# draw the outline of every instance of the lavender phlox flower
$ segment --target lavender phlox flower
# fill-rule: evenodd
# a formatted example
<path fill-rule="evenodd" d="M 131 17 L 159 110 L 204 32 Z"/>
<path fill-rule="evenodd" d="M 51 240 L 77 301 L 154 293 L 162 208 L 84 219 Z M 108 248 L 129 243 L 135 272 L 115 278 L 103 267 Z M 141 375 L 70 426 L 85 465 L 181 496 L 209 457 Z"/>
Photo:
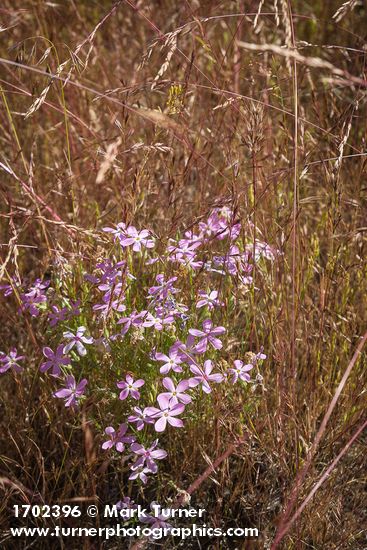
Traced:
<path fill-rule="evenodd" d="M 0 291 L 4 292 L 3 293 L 3 296 L 6 297 L 10 296 L 14 291 L 14 287 L 18 288 L 18 290 L 21 286 L 21 282 L 14 274 L 11 278 L 12 284 L 8 283 L 1 285 L 0 286 Z"/>
<path fill-rule="evenodd" d="M 125 449 L 125 445 L 129 445 L 135 442 L 135 437 L 132 435 L 126 435 L 128 428 L 127 424 L 121 424 L 117 431 L 111 426 L 108 427 L 104 430 L 109 439 L 102 444 L 102 449 L 108 450 L 115 447 L 118 452 L 122 453 Z"/>
<path fill-rule="evenodd" d="M 181 239 L 177 243 L 171 239 L 172 244 L 168 245 L 167 250 L 170 254 L 169 259 L 171 261 L 175 261 L 181 264 L 192 267 L 193 269 L 198 268 L 202 265 L 202 262 L 196 260 L 196 249 L 201 245 L 201 241 L 197 241 L 193 242 L 189 239 Z"/>
<path fill-rule="evenodd" d="M 79 326 L 77 330 L 76 334 L 74 334 L 70 331 L 63 332 L 63 337 L 69 341 L 64 347 L 64 353 L 68 353 L 75 345 L 77 350 L 77 351 L 80 356 L 84 356 L 88 353 L 84 345 L 84 344 L 89 345 L 93 343 L 93 338 L 84 336 L 87 329 L 83 326 Z"/>
<path fill-rule="evenodd" d="M 151 474 L 152 473 L 149 468 L 140 468 L 135 470 L 133 470 L 128 479 L 131 480 L 139 479 L 145 484 L 147 483 L 148 479 L 147 474 Z"/>
<path fill-rule="evenodd" d="M 255 244 L 251 243 L 246 245 L 246 249 L 252 256 L 255 250 L 255 262 L 259 261 L 260 258 L 263 257 L 269 260 L 274 261 L 281 252 L 275 248 L 264 242 L 255 239 Z"/>
<path fill-rule="evenodd" d="M 185 260 L 178 262 L 180 263 L 186 267 L 189 267 L 193 269 L 193 270 L 197 270 L 202 268 L 204 263 L 203 261 L 197 260 L 197 256 L 195 255 L 189 255 Z"/>
<path fill-rule="evenodd" d="M 259 353 L 255 354 L 254 361 L 257 362 L 261 360 L 265 360 L 267 357 L 263 352 L 262 354 L 262 349 Z"/>
<path fill-rule="evenodd" d="M 48 315 L 50 327 L 54 327 L 59 323 L 71 318 L 74 316 L 80 315 L 80 300 L 74 302 L 70 302 L 71 307 L 66 306 L 60 309 L 55 305 L 51 306 L 51 310 Z"/>
<path fill-rule="evenodd" d="M 203 330 L 195 329 L 189 329 L 189 333 L 194 336 L 200 338 L 200 341 L 196 344 L 195 348 L 198 353 L 204 353 L 206 350 L 209 343 L 211 344 L 213 348 L 218 350 L 222 348 L 222 342 L 216 336 L 225 333 L 226 329 L 222 326 L 214 327 L 211 319 L 205 319 L 202 324 Z"/>
<path fill-rule="evenodd" d="M 104 232 L 111 233 L 113 236 L 115 241 L 120 240 L 126 236 L 126 224 L 122 222 L 121 222 L 116 225 L 116 228 L 109 227 L 105 227 L 101 230 Z"/>
<path fill-rule="evenodd" d="M 60 322 L 65 321 L 67 318 L 67 308 L 65 307 L 61 309 L 58 308 L 58 306 L 54 305 L 50 307 L 52 311 L 49 312 L 48 316 L 50 327 L 54 327 L 55 326 Z"/>
<path fill-rule="evenodd" d="M 199 226 L 202 236 L 209 238 L 217 238 L 218 240 L 222 240 L 228 236 L 233 240 L 237 239 L 240 233 L 241 225 L 239 222 L 234 222 L 234 216 L 232 211 L 227 207 L 220 208 L 214 208 L 206 222 L 199 222 Z"/>
<path fill-rule="evenodd" d="M 191 371 L 195 376 L 189 380 L 190 387 L 194 387 L 201 383 L 204 392 L 208 394 L 212 391 L 209 383 L 214 382 L 219 383 L 223 381 L 223 375 L 219 373 L 211 373 L 214 367 L 211 360 L 206 360 L 204 363 L 203 369 L 196 365 L 191 365 L 190 368 Z"/>
<path fill-rule="evenodd" d="M 158 404 L 160 408 L 152 407 L 147 407 L 147 413 L 149 417 L 155 421 L 155 430 L 158 432 L 163 432 L 166 428 L 167 422 L 171 425 L 175 427 L 183 427 L 183 421 L 175 417 L 184 412 L 185 406 L 182 404 L 176 404 L 172 405 L 169 398 L 161 394 L 157 398 Z"/>
<path fill-rule="evenodd" d="M 169 296 L 165 301 L 161 308 L 168 313 L 170 313 L 173 315 L 180 317 L 189 309 L 185 304 L 177 302 L 172 296 Z"/>
<path fill-rule="evenodd" d="M 116 384 L 118 388 L 122 389 L 119 396 L 119 400 L 125 400 L 130 394 L 132 398 L 136 400 L 140 399 L 140 392 L 137 390 L 146 383 L 143 379 L 139 379 L 135 381 L 131 375 L 127 374 L 126 377 L 126 381 L 121 381 Z"/>
<path fill-rule="evenodd" d="M 193 241 L 190 239 L 182 239 L 177 242 L 170 238 L 171 245 L 170 243 L 167 247 L 167 251 L 171 253 L 176 260 L 184 259 L 191 256 L 196 254 L 196 250 L 201 244 L 201 240 Z"/>
<path fill-rule="evenodd" d="M 154 327 L 155 329 L 159 331 L 163 330 L 164 326 L 164 325 L 171 324 L 174 322 L 174 317 L 172 314 L 168 314 L 168 315 L 163 312 L 162 311 L 163 316 L 161 317 L 157 315 L 153 315 L 152 313 L 148 312 L 145 317 L 142 326 L 145 327 Z"/>
<path fill-rule="evenodd" d="M 142 247 L 150 248 L 154 248 L 154 240 L 151 236 L 150 232 L 146 229 L 139 231 L 133 226 L 126 227 L 125 235 L 120 238 L 120 243 L 122 247 L 127 247 L 133 245 L 133 251 L 137 252 L 141 251 Z"/>
<path fill-rule="evenodd" d="M 167 355 L 159 352 L 155 353 L 155 359 L 158 361 L 164 362 L 160 369 L 160 374 L 167 374 L 171 369 L 175 372 L 182 372 L 182 367 L 180 366 L 183 361 L 180 357 L 177 349 L 172 349 L 172 347 Z"/>
<path fill-rule="evenodd" d="M 46 290 L 50 284 L 50 281 L 46 281 L 44 282 L 40 279 L 36 279 L 26 292 L 20 293 L 21 305 L 21 310 L 24 311 L 28 310 L 32 317 L 36 317 L 39 315 L 40 311 L 38 307 L 41 304 L 47 302 Z"/>
<path fill-rule="evenodd" d="M 166 397 L 167 397 L 172 405 L 176 404 L 180 402 L 186 405 L 191 402 L 191 397 L 185 393 L 190 387 L 189 380 L 181 380 L 176 387 L 171 378 L 165 377 L 162 381 L 163 386 L 169 391 L 159 394 Z"/>
<path fill-rule="evenodd" d="M 146 407 L 143 411 L 140 407 L 133 407 L 134 414 L 130 415 L 127 419 L 129 423 L 135 423 L 136 425 L 136 429 L 139 431 L 143 429 L 146 424 L 152 424 L 153 420 L 148 416 Z"/>
<path fill-rule="evenodd" d="M 64 346 L 65 345 L 61 344 L 57 347 L 55 352 L 49 347 L 43 347 L 43 354 L 46 358 L 48 360 L 40 365 L 40 371 L 43 373 L 52 368 L 52 373 L 51 375 L 56 377 L 60 375 L 61 371 L 60 367 L 70 364 L 70 359 L 64 353 Z"/>
<path fill-rule="evenodd" d="M 156 301 L 163 301 L 167 299 L 169 295 L 177 294 L 180 290 L 174 287 L 173 284 L 177 279 L 177 277 L 172 277 L 166 281 L 164 274 L 158 274 L 156 277 L 157 285 L 150 287 L 148 291 L 149 297 Z"/>
<path fill-rule="evenodd" d="M 36 279 L 25 294 L 27 296 L 43 296 L 46 298 L 44 294 L 45 290 L 49 287 L 50 283 L 50 281 L 43 281 L 40 279 Z"/>
<path fill-rule="evenodd" d="M 100 271 L 100 274 L 96 275 L 85 274 L 84 277 L 85 279 L 94 284 L 104 284 L 110 282 L 114 282 L 123 275 L 123 269 L 127 263 L 123 260 L 116 263 L 113 263 L 110 259 L 106 259 L 96 264 L 96 268 Z"/>
<path fill-rule="evenodd" d="M 80 397 L 84 394 L 85 388 L 88 383 L 87 379 L 82 379 L 77 385 L 74 376 L 68 375 L 65 380 L 65 388 L 57 391 L 53 394 L 55 397 L 65 399 L 65 407 L 75 407 L 77 404 Z"/>
<path fill-rule="evenodd" d="M 23 369 L 19 363 L 21 361 L 26 357 L 21 355 L 17 356 L 17 349 L 12 347 L 7 356 L 4 352 L 0 352 L 0 374 L 4 373 L 9 369 L 13 368 L 15 372 L 20 373 Z"/>
<path fill-rule="evenodd" d="M 110 302 L 110 300 L 106 300 L 99 304 L 95 304 L 93 307 L 93 311 L 98 312 L 104 317 L 106 317 L 110 310 L 116 311 L 120 313 L 126 310 L 126 306 L 122 303 L 117 300 Z"/>
<path fill-rule="evenodd" d="M 121 330 L 121 334 L 123 335 L 127 333 L 131 326 L 136 327 L 138 327 L 142 325 L 144 321 L 144 317 L 147 313 L 145 310 L 138 313 L 137 311 L 133 311 L 129 316 L 121 318 L 117 323 L 118 324 L 122 324 L 123 326 Z"/>
<path fill-rule="evenodd" d="M 164 514 L 162 513 L 158 514 L 158 508 L 159 506 L 157 502 L 153 501 L 150 506 L 153 515 L 149 514 L 144 514 L 139 518 L 142 523 L 150 524 L 150 530 L 159 529 L 164 529 L 168 530 L 172 529 L 172 525 L 167 522 L 167 518 L 171 517 L 171 512 L 167 509 Z"/>
<path fill-rule="evenodd" d="M 215 265 L 218 266 L 223 267 L 230 275 L 234 276 L 238 275 L 240 279 L 243 284 L 249 284 L 252 282 L 252 278 L 250 275 L 253 269 L 253 266 L 250 262 L 250 253 L 246 251 L 242 253 L 237 245 L 232 245 L 228 252 L 225 256 L 215 256 L 213 260 Z"/>
<path fill-rule="evenodd" d="M 137 509 L 138 506 L 135 503 L 130 497 L 123 497 L 123 499 L 117 502 L 116 505 L 117 509 L 120 510 L 127 509 L 125 510 L 130 510 Z"/>
<path fill-rule="evenodd" d="M 178 340 L 172 345 L 170 349 L 170 353 L 176 353 L 178 358 L 182 360 L 180 361 L 189 364 L 195 364 L 195 361 L 192 356 L 198 353 L 195 346 L 195 337 L 189 333 L 185 343 L 179 340 Z"/>
<path fill-rule="evenodd" d="M 196 305 L 196 308 L 201 308 L 207 306 L 209 310 L 213 310 L 215 307 L 219 307 L 224 305 L 223 302 L 218 301 L 218 291 L 215 290 L 207 292 L 201 290 L 200 292 L 199 290 L 200 301 L 199 299 Z"/>
<path fill-rule="evenodd" d="M 163 260 L 162 259 L 160 256 L 156 256 L 156 257 L 149 258 L 145 261 L 145 265 L 153 265 L 158 262 Z"/>
<path fill-rule="evenodd" d="M 10 296 L 13 292 L 13 288 L 12 285 L 8 284 L 3 284 L 5 285 L 0 285 L 0 291 L 3 291 L 3 296 L 6 297 Z"/>
<path fill-rule="evenodd" d="M 234 385 L 238 380 L 239 379 L 246 382 L 250 381 L 250 375 L 247 373 L 252 369 L 253 369 L 254 364 L 246 364 L 241 360 L 235 360 L 234 363 L 234 367 L 228 369 L 228 373 L 230 373 L 232 377 L 231 381 Z"/>
<path fill-rule="evenodd" d="M 136 470 L 136 469 L 145 467 L 149 469 L 152 473 L 156 473 L 158 471 L 158 467 L 155 461 L 157 460 L 161 460 L 167 457 L 167 452 L 161 449 L 157 449 L 158 439 L 153 442 L 153 444 L 147 449 L 142 445 L 137 443 L 133 443 L 130 448 L 132 452 L 138 456 L 136 462 L 131 466 L 131 470 Z"/>
<path fill-rule="evenodd" d="M 121 282 L 116 283 L 113 279 L 112 281 L 108 281 L 99 285 L 98 284 L 98 289 L 104 292 L 103 301 L 107 302 L 111 300 L 111 296 L 116 297 L 120 301 L 125 299 L 123 292 L 123 286 Z"/>

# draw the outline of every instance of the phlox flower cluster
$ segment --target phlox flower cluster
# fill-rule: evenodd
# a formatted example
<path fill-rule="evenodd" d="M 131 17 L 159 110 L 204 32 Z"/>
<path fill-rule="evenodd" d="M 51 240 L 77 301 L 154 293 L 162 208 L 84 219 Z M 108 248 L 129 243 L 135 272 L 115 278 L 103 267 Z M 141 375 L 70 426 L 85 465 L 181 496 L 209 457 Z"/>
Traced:
<path fill-rule="evenodd" d="M 104 227 L 103 232 L 112 237 L 119 256 L 98 260 L 91 272 L 84 275 L 85 284 L 88 288 L 88 300 L 63 298 L 63 307 L 48 303 L 47 290 L 51 282 L 38 279 L 21 294 L 22 311 L 36 318 L 45 312 L 49 327 L 48 342 L 44 346 L 40 371 L 60 385 L 52 394 L 75 414 L 87 392 L 93 392 L 91 381 L 83 375 L 93 362 L 95 369 L 109 368 L 105 361 L 112 363 L 110 391 L 118 393 L 114 398 L 126 413 L 125 418 L 104 428 L 105 439 L 101 446 L 104 452 L 125 454 L 129 464 L 129 480 L 145 483 L 158 472 L 159 462 L 167 457 L 167 452 L 160 448 L 159 436 L 169 429 L 183 429 L 194 401 L 209 395 L 221 384 L 231 385 L 251 382 L 250 371 L 266 357 L 261 350 L 248 361 L 238 357 L 227 370 L 219 369 L 217 356 L 223 350 L 230 327 L 222 326 L 218 320 L 225 303 L 217 277 L 235 277 L 244 285 L 251 284 L 255 263 L 263 257 L 274 260 L 278 252 L 259 240 L 254 246 L 240 241 L 241 224 L 228 207 L 214 209 L 207 219 L 175 239 L 170 239 L 163 255 L 154 254 L 156 242 L 151 231 L 120 222 L 114 227 Z M 14 349 L 0 353 L 0 374 L 12 370 L 18 374 L 22 372 L 25 358 Z M 183 301 L 185 279 L 180 280 L 180 273 L 189 274 L 193 281 L 197 272 L 204 275 L 210 284 L 200 286 L 194 299 Z M 134 351 L 133 358 L 143 351 L 148 370 L 138 368 L 138 364 L 114 364 L 114 348 Z M 12 285 L 1 285 L 4 296 L 12 296 Z M 209 257 L 206 250 L 217 243 L 219 252 Z M 134 506 L 131 500 L 120 501 L 121 508 Z M 164 519 L 147 517 L 147 522 L 164 523 Z M 102 346 L 103 363 L 94 359 Z M 134 273 L 134 256 L 141 270 Z M 150 284 L 143 284 L 142 280 L 150 280 Z"/>

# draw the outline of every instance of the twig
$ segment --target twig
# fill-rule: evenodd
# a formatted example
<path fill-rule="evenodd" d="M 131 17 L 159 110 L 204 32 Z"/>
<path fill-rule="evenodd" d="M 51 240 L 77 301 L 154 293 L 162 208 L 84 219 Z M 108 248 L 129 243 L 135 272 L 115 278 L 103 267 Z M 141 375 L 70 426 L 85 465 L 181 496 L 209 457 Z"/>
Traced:
<path fill-rule="evenodd" d="M 353 367 L 357 361 L 367 340 L 367 332 L 365 332 L 342 378 L 324 417 L 311 447 L 308 453 L 304 466 L 298 473 L 295 480 L 293 488 L 289 497 L 287 506 L 279 523 L 275 538 L 270 550 L 276 550 L 278 547 L 286 532 L 285 525 L 294 508 L 300 487 L 306 476 L 324 433 L 328 422 L 344 387 Z"/>

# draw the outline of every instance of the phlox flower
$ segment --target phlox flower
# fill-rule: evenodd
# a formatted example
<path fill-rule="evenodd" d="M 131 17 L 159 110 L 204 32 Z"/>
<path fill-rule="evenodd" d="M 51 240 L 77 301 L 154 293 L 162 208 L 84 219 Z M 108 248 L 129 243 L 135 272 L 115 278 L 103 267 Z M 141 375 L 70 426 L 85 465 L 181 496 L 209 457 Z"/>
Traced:
<path fill-rule="evenodd" d="M 147 424 L 152 424 L 153 420 L 148 416 L 146 407 L 143 411 L 140 407 L 134 407 L 133 409 L 134 413 L 128 417 L 128 422 L 131 423 L 135 423 L 136 425 L 136 429 L 139 431 L 143 429 L 146 423 Z"/>
<path fill-rule="evenodd" d="M 4 373 L 11 368 L 13 368 L 15 372 L 20 373 L 24 369 L 19 365 L 19 361 L 23 360 L 26 356 L 17 355 L 17 348 L 12 348 L 7 356 L 5 353 L 0 353 L 0 374 Z"/>
<path fill-rule="evenodd" d="M 84 394 L 85 388 L 88 383 L 87 379 L 82 379 L 77 385 L 74 376 L 68 375 L 65 380 L 65 388 L 57 391 L 53 394 L 55 397 L 65 399 L 65 407 L 75 407 L 77 404 L 79 398 Z"/>
<path fill-rule="evenodd" d="M 118 324 L 122 324 L 123 326 L 121 330 L 121 334 L 124 335 L 127 333 L 131 326 L 136 327 L 140 327 L 143 323 L 143 319 L 144 315 L 148 312 L 142 311 L 138 313 L 137 311 L 133 311 L 129 316 L 121 318 L 117 323 Z"/>
<path fill-rule="evenodd" d="M 150 418 L 155 421 L 155 430 L 158 432 L 162 432 L 166 429 L 167 423 L 175 427 L 183 427 L 183 421 L 175 417 L 184 412 L 185 406 L 182 404 L 171 404 L 169 398 L 161 394 L 157 398 L 158 404 L 160 408 L 152 407 L 147 407 L 147 413 Z"/>
<path fill-rule="evenodd" d="M 93 338 L 84 336 L 87 329 L 83 326 L 79 326 L 77 330 L 76 335 L 69 331 L 63 332 L 63 337 L 70 341 L 64 347 L 64 353 L 68 353 L 75 345 L 77 350 L 77 351 L 80 356 L 84 356 L 88 353 L 84 345 L 85 344 L 89 345 L 93 343 Z"/>
<path fill-rule="evenodd" d="M 93 311 L 99 312 L 103 317 L 106 317 L 110 310 L 116 311 L 120 313 L 126 310 L 126 306 L 117 300 L 110 302 L 110 300 L 105 300 L 105 298 L 103 298 L 103 303 L 93 305 Z"/>
<path fill-rule="evenodd" d="M 215 307 L 219 307 L 225 305 L 217 299 L 218 297 L 218 291 L 214 290 L 209 292 L 208 293 L 204 291 L 199 291 L 200 300 L 197 302 L 196 307 L 198 309 L 207 306 L 209 310 L 213 310 Z"/>
<path fill-rule="evenodd" d="M 153 315 L 152 313 L 148 312 L 145 317 L 142 326 L 145 327 L 153 327 L 157 330 L 159 331 L 163 330 L 165 324 L 172 324 L 174 321 L 174 317 L 172 314 L 168 314 L 168 315 L 163 313 L 163 316 L 161 317 L 157 315 Z"/>
<path fill-rule="evenodd" d="M 191 402 L 191 397 L 184 392 L 189 389 L 190 385 L 189 380 L 184 380 L 180 381 L 176 387 L 172 379 L 168 377 L 164 377 L 162 381 L 163 386 L 169 391 L 159 394 L 166 397 L 167 397 L 172 405 L 176 404 L 180 402 L 185 404 L 185 405 Z"/>
<path fill-rule="evenodd" d="M 135 437 L 132 435 L 126 435 L 128 427 L 126 424 L 121 424 L 117 431 L 111 426 L 107 427 L 105 430 L 105 434 L 109 436 L 109 440 L 105 441 L 102 445 L 102 449 L 107 450 L 111 449 L 111 448 L 115 447 L 118 452 L 122 453 L 125 449 L 125 444 L 131 444 L 135 442 Z"/>
<path fill-rule="evenodd" d="M 70 359 L 64 353 L 64 345 L 62 344 L 57 347 L 55 353 L 51 348 L 47 347 L 43 347 L 43 355 L 46 357 L 47 361 L 43 363 L 40 367 L 40 371 L 43 373 L 52 368 L 52 376 L 56 377 L 60 375 L 61 371 L 60 366 L 66 365 L 70 365 Z"/>
<path fill-rule="evenodd" d="M 160 374 L 167 374 L 171 369 L 175 372 L 182 372 L 183 368 L 179 365 L 183 362 L 179 355 L 178 350 L 173 350 L 171 348 L 168 355 L 158 352 L 154 356 L 156 360 L 164 362 L 160 369 Z"/>
<path fill-rule="evenodd" d="M 175 294 L 180 291 L 172 285 L 177 279 L 177 277 L 173 277 L 165 281 L 165 277 L 164 274 L 157 274 L 156 279 L 157 285 L 150 287 L 148 291 L 149 297 L 157 301 L 163 301 L 167 299 L 169 295 Z"/>
<path fill-rule="evenodd" d="M 50 327 L 54 327 L 60 322 L 62 322 L 74 316 L 78 316 L 80 313 L 79 305 L 80 307 L 80 300 L 75 302 L 71 302 L 71 308 L 66 307 L 66 306 L 60 309 L 55 305 L 51 306 L 51 310 L 48 315 L 49 323 Z"/>
<path fill-rule="evenodd" d="M 147 483 L 148 479 L 147 474 L 151 474 L 152 473 L 150 469 L 148 468 L 138 468 L 131 473 L 128 479 L 130 480 L 134 480 L 138 478 L 145 484 Z"/>
<path fill-rule="evenodd" d="M 126 381 L 121 381 L 116 384 L 118 388 L 122 389 L 119 396 L 119 400 L 125 400 L 128 396 L 130 394 L 132 398 L 136 400 L 140 399 L 140 392 L 137 390 L 146 383 L 143 379 L 139 379 L 135 381 L 131 375 L 127 374 L 126 377 Z"/>
<path fill-rule="evenodd" d="M 142 445 L 137 443 L 133 443 L 130 448 L 132 452 L 138 456 L 138 458 L 135 463 L 131 466 L 131 470 L 136 470 L 136 469 L 145 467 L 149 469 L 153 473 L 157 473 L 158 467 L 155 461 L 164 459 L 167 455 L 167 452 L 161 449 L 157 449 L 158 440 L 155 440 L 151 446 L 147 449 Z"/>
<path fill-rule="evenodd" d="M 58 306 L 54 305 L 52 306 L 51 307 L 52 312 L 49 312 L 48 316 L 50 327 L 54 327 L 55 326 L 60 322 L 65 321 L 67 318 L 67 308 L 65 307 L 61 309 L 58 308 Z"/>
<path fill-rule="evenodd" d="M 246 382 L 250 381 L 250 375 L 247 373 L 253 368 L 253 364 L 246 364 L 245 366 L 242 360 L 235 360 L 234 363 L 234 367 L 229 369 L 228 370 L 232 377 L 231 381 L 234 385 L 238 380 L 239 379 Z"/>
<path fill-rule="evenodd" d="M 36 279 L 32 285 L 27 292 L 20 294 L 20 298 L 22 303 L 21 310 L 26 311 L 27 309 L 32 317 L 37 317 L 40 312 L 38 306 L 43 303 L 47 302 L 46 290 L 50 284 L 50 281 L 46 281 L 44 282 L 40 279 Z"/>
<path fill-rule="evenodd" d="M 0 285 L 0 292 L 1 290 L 3 292 L 3 296 L 6 297 L 10 296 L 13 292 L 13 289 L 11 285 L 10 284 L 6 284 L 4 285 Z"/>
<path fill-rule="evenodd" d="M 223 375 L 219 373 L 215 373 L 211 374 L 213 369 L 213 365 L 211 360 L 205 360 L 203 369 L 196 365 L 191 365 L 190 368 L 191 372 L 196 376 L 191 378 L 189 382 L 191 387 L 194 387 L 201 383 L 204 392 L 208 394 L 212 391 L 209 383 L 214 382 L 219 383 L 223 381 Z"/>
<path fill-rule="evenodd" d="M 104 232 L 110 233 L 114 236 L 114 240 L 120 240 L 126 236 L 126 224 L 122 222 L 121 222 L 116 225 L 116 228 L 109 227 L 105 227 L 101 230 Z"/>
<path fill-rule="evenodd" d="M 129 226 L 126 230 L 124 235 L 120 238 L 120 243 L 122 247 L 127 247 L 133 245 L 133 251 L 137 252 L 141 251 L 142 247 L 150 248 L 154 248 L 154 240 L 150 236 L 150 232 L 145 229 L 139 232 L 134 226 Z"/>
<path fill-rule="evenodd" d="M 261 350 L 259 353 L 255 354 L 255 356 L 254 361 L 257 362 L 261 360 L 265 360 L 267 357 L 264 353 L 263 354 Z"/>
<path fill-rule="evenodd" d="M 204 353 L 206 350 L 209 343 L 211 344 L 213 348 L 218 350 L 222 348 L 222 342 L 216 336 L 223 333 L 227 330 L 224 327 L 220 326 L 213 328 L 213 324 L 211 319 L 205 319 L 202 325 L 203 330 L 193 329 L 189 329 L 189 333 L 192 335 L 200 338 L 200 340 L 195 347 L 196 351 L 199 353 Z"/>

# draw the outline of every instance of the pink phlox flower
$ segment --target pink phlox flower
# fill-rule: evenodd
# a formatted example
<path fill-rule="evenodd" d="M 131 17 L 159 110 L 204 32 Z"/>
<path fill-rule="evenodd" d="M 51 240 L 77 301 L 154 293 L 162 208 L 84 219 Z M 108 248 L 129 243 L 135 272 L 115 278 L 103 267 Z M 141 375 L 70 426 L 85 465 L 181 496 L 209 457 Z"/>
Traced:
<path fill-rule="evenodd" d="M 64 354 L 64 344 L 59 344 L 55 352 L 49 347 L 43 347 L 43 354 L 46 358 L 48 360 L 40 365 L 40 371 L 43 373 L 52 368 L 52 376 L 58 377 L 61 373 L 60 366 L 70 365 L 70 358 Z"/>
<path fill-rule="evenodd" d="M 8 355 L 0 351 L 0 374 L 4 373 L 8 370 L 12 368 L 18 373 L 22 372 L 23 368 L 19 365 L 19 361 L 22 361 L 26 357 L 21 355 L 17 356 L 17 349 L 12 347 Z"/>
<path fill-rule="evenodd" d="M 173 295 L 181 291 L 173 286 L 173 284 L 177 279 L 177 277 L 172 277 L 166 281 L 164 274 L 158 274 L 156 277 L 157 285 L 150 287 L 148 291 L 149 297 L 156 301 L 163 301 L 167 299 L 169 295 Z"/>
<path fill-rule="evenodd" d="M 131 470 L 136 470 L 136 469 L 145 467 L 149 469 L 152 473 L 156 473 L 158 471 L 158 467 L 155 461 L 157 460 L 161 460 L 167 457 L 167 452 L 161 449 L 157 449 L 158 440 L 155 440 L 151 446 L 147 449 L 142 445 L 137 443 L 133 443 L 130 448 L 132 452 L 138 456 L 136 462 L 131 466 Z"/>
<path fill-rule="evenodd" d="M 138 313 L 137 311 L 133 311 L 129 316 L 121 318 L 117 323 L 118 324 L 122 324 L 123 326 L 121 330 L 121 334 L 124 335 L 127 333 L 131 326 L 136 327 L 142 326 L 144 321 L 144 318 L 147 313 L 145 310 Z"/>
<path fill-rule="evenodd" d="M 189 333 L 185 343 L 179 340 L 178 340 L 172 345 L 170 349 L 170 353 L 176 353 L 178 358 L 180 358 L 182 362 L 189 364 L 195 364 L 195 360 L 192 356 L 198 353 L 195 346 L 195 337 Z"/>
<path fill-rule="evenodd" d="M 118 452 L 122 453 L 125 449 L 125 445 L 132 445 L 135 441 L 135 437 L 132 435 L 126 435 L 128 428 L 127 424 L 121 424 L 117 431 L 111 426 L 107 427 L 105 430 L 105 435 L 109 436 L 109 440 L 105 441 L 102 445 L 102 449 L 108 450 L 115 447 Z"/>
<path fill-rule="evenodd" d="M 126 377 L 126 381 L 121 381 L 116 384 L 118 388 L 122 389 L 119 396 L 119 400 L 125 400 L 129 395 L 136 400 L 140 399 L 140 393 L 137 389 L 141 387 L 146 383 L 143 379 L 139 379 L 135 381 L 131 375 L 127 374 Z"/>
<path fill-rule="evenodd" d="M 170 404 L 174 405 L 180 402 L 186 405 L 191 402 L 191 397 L 185 393 L 190 387 L 189 380 L 183 380 L 179 382 L 177 386 L 176 386 L 171 378 L 165 377 L 162 381 L 163 386 L 169 391 L 159 394 L 166 397 L 170 400 Z"/>
<path fill-rule="evenodd" d="M 63 332 L 63 337 L 69 341 L 64 347 L 64 353 L 68 353 L 75 345 L 77 350 L 77 351 L 80 356 L 84 356 L 88 353 L 84 345 L 84 344 L 89 345 L 93 343 L 94 341 L 92 337 L 83 336 L 87 329 L 83 326 L 79 326 L 77 330 L 76 334 L 74 334 L 70 331 Z"/>
<path fill-rule="evenodd" d="M 65 407 L 75 407 L 77 404 L 80 397 L 84 394 L 85 388 L 88 383 L 87 379 L 82 379 L 77 385 L 74 376 L 68 375 L 65 380 L 65 388 L 57 391 L 53 394 L 55 397 L 65 399 Z"/>
<path fill-rule="evenodd" d="M 207 306 L 209 310 L 213 310 L 215 307 L 219 307 L 224 305 L 224 303 L 219 301 L 218 298 L 218 291 L 214 290 L 213 291 L 209 291 L 208 293 L 204 291 L 199 291 L 200 300 L 196 303 L 196 308 L 201 308 Z"/>
<path fill-rule="evenodd" d="M 151 474 L 152 473 L 150 469 L 146 467 L 144 468 L 139 468 L 133 471 L 130 475 L 128 479 L 130 480 L 134 480 L 139 478 L 144 484 L 146 484 L 148 480 L 147 474 Z"/>
<path fill-rule="evenodd" d="M 246 382 L 250 381 L 250 375 L 247 373 L 253 368 L 253 364 L 247 364 L 245 365 L 242 360 L 235 360 L 234 363 L 234 367 L 228 369 L 228 373 L 230 373 L 232 377 L 231 381 L 234 385 L 239 379 Z"/>
<path fill-rule="evenodd" d="M 213 369 L 213 365 L 211 360 L 205 360 L 203 369 L 196 365 L 190 366 L 191 373 L 197 375 L 189 380 L 190 387 L 194 387 L 201 383 L 204 392 L 208 394 L 212 391 L 209 383 L 214 382 L 219 383 L 223 381 L 223 375 L 219 373 L 215 373 L 211 374 Z"/>
<path fill-rule="evenodd" d="M 152 313 L 148 312 L 145 317 L 143 323 L 143 327 L 152 327 L 159 331 L 163 330 L 165 324 L 172 324 L 174 321 L 174 317 L 172 314 L 166 315 L 164 312 L 160 311 L 154 315 Z M 161 312 L 164 315 L 161 317 L 157 314 Z"/>
<path fill-rule="evenodd" d="M 167 374 L 171 369 L 175 372 L 182 372 L 182 367 L 180 366 L 183 361 L 180 357 L 177 350 L 171 348 L 168 355 L 159 352 L 155 353 L 155 359 L 158 361 L 164 362 L 160 369 L 160 374 Z"/>
<path fill-rule="evenodd" d="M 152 407 L 147 407 L 147 413 L 149 417 L 155 421 L 154 427 L 157 432 L 163 432 L 166 428 L 168 423 L 175 427 L 183 427 L 183 421 L 175 417 L 183 413 L 185 409 L 185 405 L 181 404 L 176 404 L 172 405 L 169 398 L 161 394 L 157 398 L 158 404 L 160 408 Z"/>
<path fill-rule="evenodd" d="M 126 224 L 122 222 L 121 222 L 116 225 L 116 228 L 110 227 L 105 227 L 101 230 L 104 232 L 111 233 L 113 236 L 115 241 L 117 240 L 121 240 L 122 238 L 126 237 Z"/>
<path fill-rule="evenodd" d="M 206 351 L 208 344 L 211 344 L 213 348 L 218 350 L 222 348 L 222 342 L 216 336 L 226 332 L 226 330 L 223 326 L 213 327 L 212 319 L 205 319 L 202 324 L 203 330 L 193 329 L 189 329 L 189 333 L 194 336 L 200 338 L 200 340 L 195 347 L 196 351 L 199 353 L 203 353 Z"/>
<path fill-rule="evenodd" d="M 135 423 L 136 425 L 136 429 L 139 431 L 143 429 L 146 424 L 152 424 L 153 420 L 148 416 L 146 407 L 143 411 L 140 407 L 133 407 L 133 410 L 135 414 L 131 415 L 127 419 L 129 423 Z"/>
<path fill-rule="evenodd" d="M 132 245 L 135 252 L 140 252 L 143 247 L 149 248 L 153 248 L 155 243 L 151 236 L 150 232 L 146 229 L 139 231 L 133 226 L 129 226 L 126 230 L 125 235 L 120 238 L 120 243 L 122 247 L 127 247 Z"/>

